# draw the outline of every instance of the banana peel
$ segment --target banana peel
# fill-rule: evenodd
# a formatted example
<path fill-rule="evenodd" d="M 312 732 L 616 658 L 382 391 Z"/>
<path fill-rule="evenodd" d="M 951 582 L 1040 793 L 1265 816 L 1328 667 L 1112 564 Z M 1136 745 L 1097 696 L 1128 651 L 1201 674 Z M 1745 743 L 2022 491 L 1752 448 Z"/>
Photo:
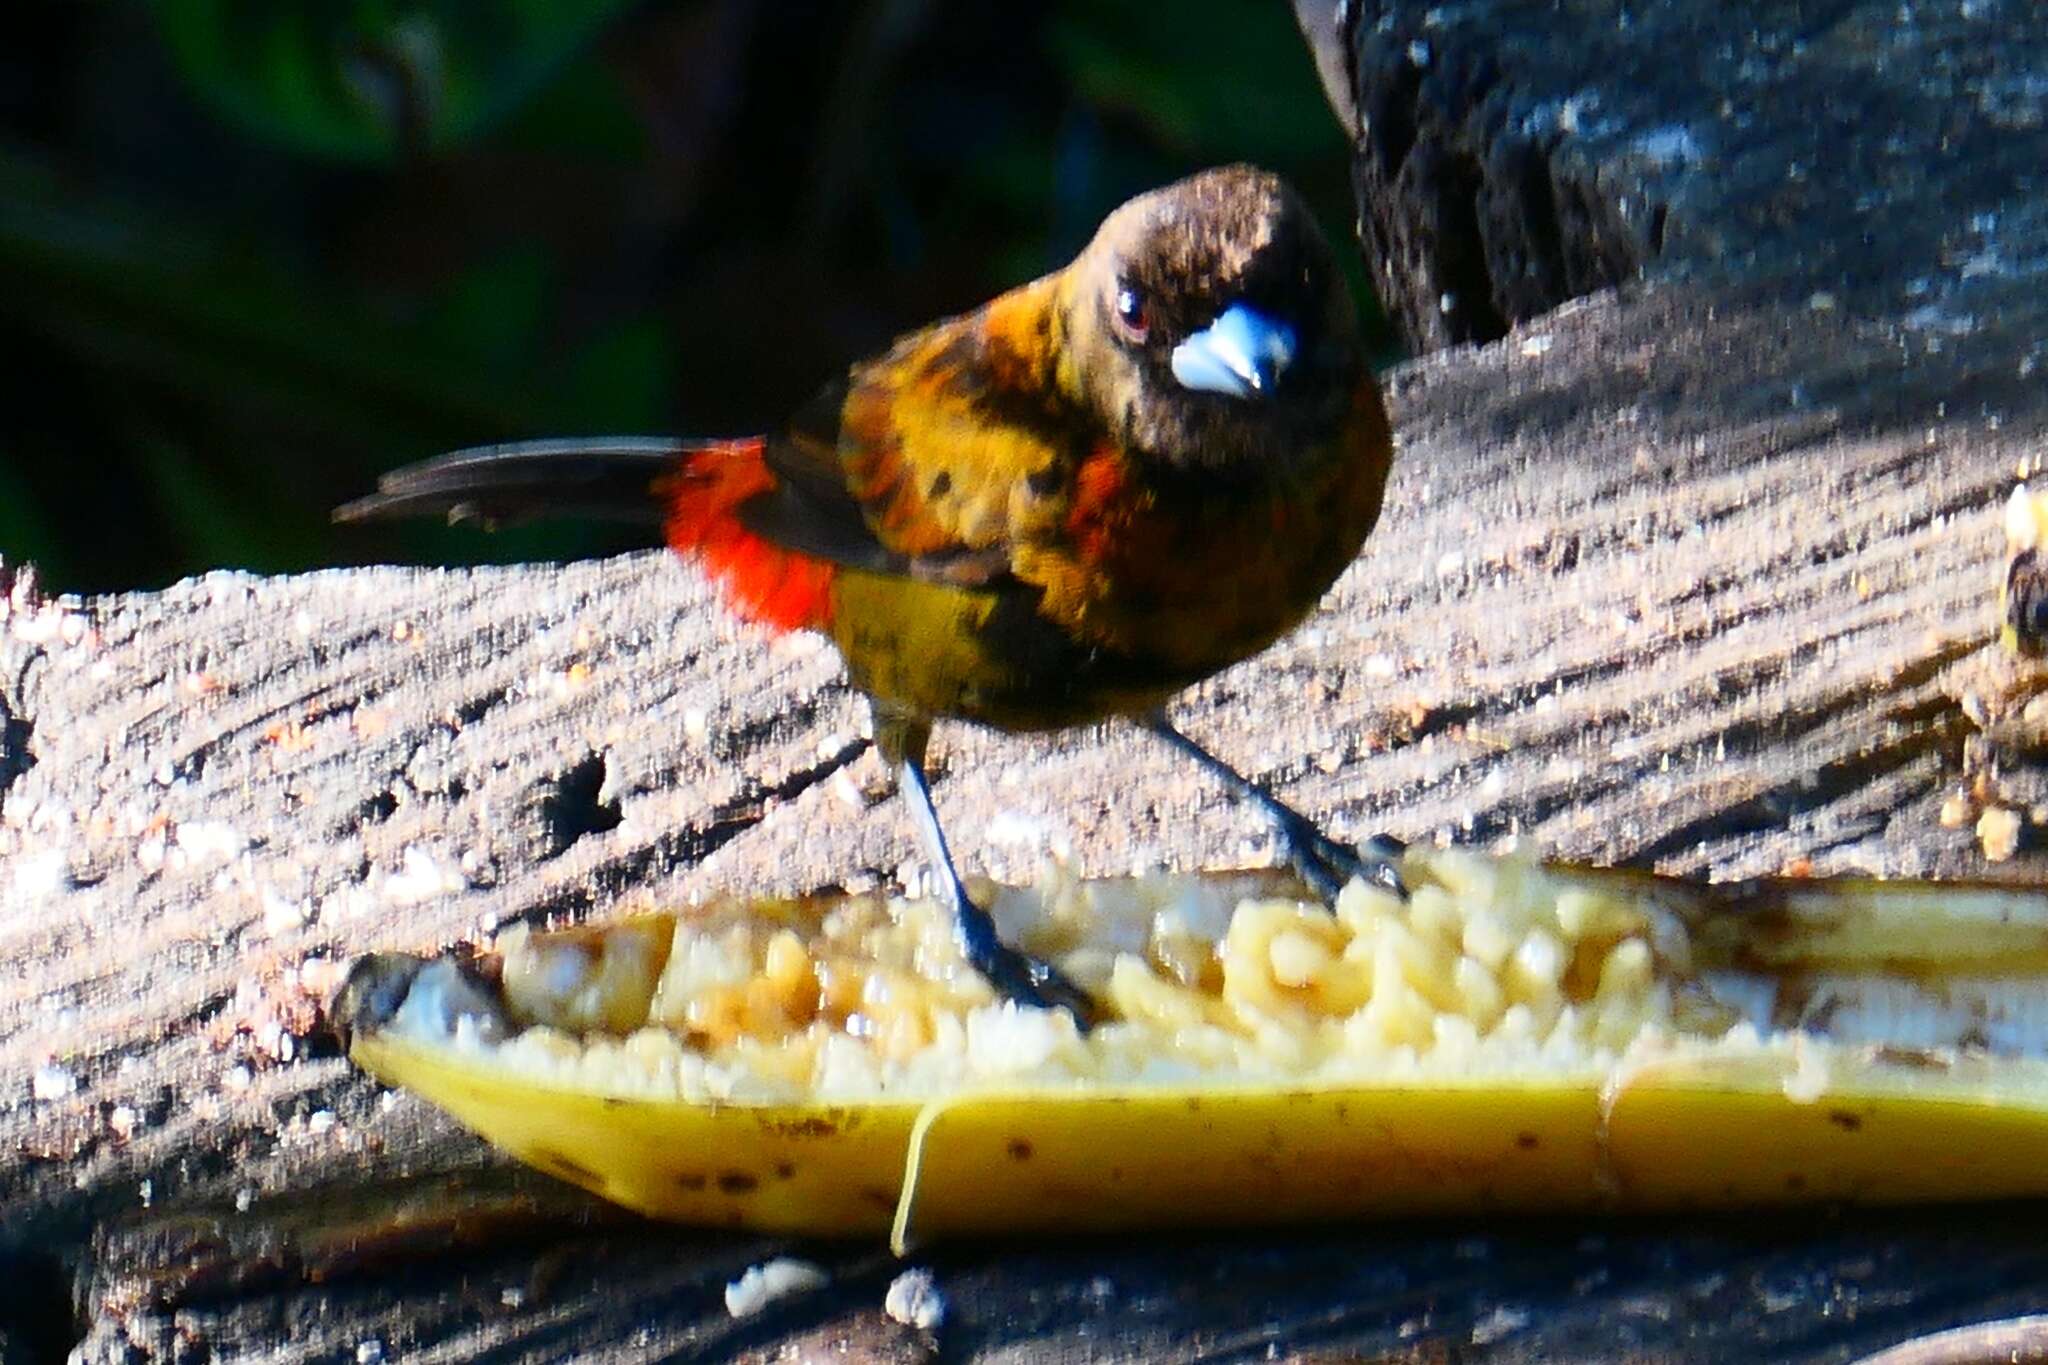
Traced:
<path fill-rule="evenodd" d="M 899 1250 L 929 1236 L 1310 1221 L 1503 1211 L 1671 1210 L 1818 1202 L 1904 1203 L 2048 1194 L 2048 892 L 1990 885 L 1791 879 L 1711 886 L 1638 873 L 1526 864 L 1517 872 L 1575 924 L 1607 924 L 1596 947 L 1612 961 L 1631 933 L 1655 941 L 1650 994 L 1693 1002 L 1617 1044 L 1583 1025 L 1611 983 L 1563 965 L 1564 1010 L 1545 1043 L 1490 1053 L 1484 1031 L 1506 1032 L 1510 1015 L 1495 1007 L 1416 1042 L 1335 1062 L 1095 1076 L 1036 1072 L 881 1084 L 870 1094 L 789 1086 L 711 1093 L 632 1082 L 582 1066 L 575 1049 L 653 1036 L 668 983 L 702 957 L 704 910 L 525 937 L 502 957 L 437 961 L 383 954 L 360 963 L 335 1006 L 355 1063 L 383 1081 L 416 1092 L 519 1159 L 639 1212 L 695 1224 L 822 1234 L 889 1234 Z M 1500 867 L 1477 855 L 1409 854 L 1410 886 L 1463 885 L 1474 920 L 1428 926 L 1429 895 L 1409 908 L 1338 906 L 1359 933 L 1320 958 L 1280 935 L 1259 945 L 1282 979 L 1252 1006 L 1206 967 L 1185 972 L 1191 998 L 1240 1001 L 1234 1024 L 1205 1020 L 1147 1035 L 1170 1040 L 1286 1023 L 1327 1039 L 1372 1008 L 1346 998 L 1331 1020 L 1289 1014 L 1313 987 L 1285 964 L 1418 953 L 1384 924 L 1437 934 L 1456 973 L 1490 950 L 1473 932 Z M 728 938 L 754 921 L 814 943 L 859 897 L 722 907 Z M 1302 896 L 1280 875 L 1232 874 L 1176 882 L 1240 901 L 1214 946 L 1236 945 L 1244 923 Z M 1087 908 L 1133 894 L 1131 878 L 1069 887 L 1081 911 L 1054 934 L 1085 967 Z M 538 1067 L 512 1043 L 537 1027 L 569 1061 Z M 849 1026 L 857 1011 L 789 1026 L 789 1039 Z M 710 1036 L 683 1029 L 669 1050 L 713 1047 Z M 533 972 L 567 978 L 534 1005 Z M 1138 967 L 1120 958 L 1108 976 L 1123 990 Z M 1502 959 L 1500 979 L 1512 983 L 1520 954 Z M 916 918 L 897 902 L 880 919 Z"/>

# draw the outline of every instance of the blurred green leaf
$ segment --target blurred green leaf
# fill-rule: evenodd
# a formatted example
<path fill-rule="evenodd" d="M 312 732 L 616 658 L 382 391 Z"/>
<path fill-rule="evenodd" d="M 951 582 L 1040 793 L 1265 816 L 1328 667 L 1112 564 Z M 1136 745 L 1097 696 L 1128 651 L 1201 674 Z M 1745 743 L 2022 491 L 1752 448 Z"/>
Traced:
<path fill-rule="evenodd" d="M 548 257 L 537 244 L 529 244 L 471 264 L 454 283 L 433 319 L 432 331 L 454 354 L 474 358 L 475 367 L 516 378 L 544 333 L 553 275 Z"/>
<path fill-rule="evenodd" d="M 154 580 L 220 563 L 269 570 L 298 568 L 385 542 L 328 526 L 327 506 L 368 486 L 375 470 L 449 446 L 608 423 L 573 405 L 532 321 L 549 306 L 550 268 L 534 250 L 510 250 L 486 259 L 413 323 L 395 325 L 356 293 L 305 279 L 285 258 L 78 186 L 0 150 L 0 316 L 23 345 L 101 374 L 118 403 L 79 418 L 99 432 L 89 454 L 142 490 L 150 533 L 172 545 Z M 61 435 L 0 445 L 0 553 L 41 561 L 57 583 L 135 583 L 102 577 L 108 557 L 87 541 L 54 542 L 35 508 L 31 470 L 67 458 Z M 430 558 L 496 558 L 501 546 L 482 536 L 454 537 L 423 528 L 418 539 L 441 547 Z M 612 351 L 636 398 L 647 392 L 646 363 Z M 494 312 L 508 332 L 490 338 Z M 196 417 L 197 441 L 180 413 Z"/>
<path fill-rule="evenodd" d="M 635 163 L 649 154 L 646 125 L 620 82 L 617 72 L 604 61 L 585 58 L 567 64 L 555 79 L 547 81 L 498 128 L 495 142 L 527 150 L 575 156 L 586 165 L 599 160 L 625 164 Z"/>
<path fill-rule="evenodd" d="M 645 319 L 626 323 L 582 346 L 562 376 L 561 404 L 579 426 L 594 429 L 606 427 L 647 430 L 662 426 L 675 363 L 673 341 L 659 323 Z"/>
<path fill-rule="evenodd" d="M 167 525 L 177 527 L 187 570 L 195 571 L 214 566 L 260 566 L 274 561 L 262 521 L 251 516 L 241 488 L 224 488 L 195 463 L 188 452 L 167 439 L 149 437 L 139 442 L 142 472 Z"/>
<path fill-rule="evenodd" d="M 217 398 L 300 425 L 317 424 L 360 441 L 390 443 L 421 432 L 520 430 L 549 424 L 549 392 L 523 374 L 503 384 L 483 382 L 432 328 L 393 328 L 348 291 L 313 287 L 281 257 L 209 235 L 202 227 L 86 192 L 0 150 L 0 282 L 15 322 L 118 376 L 122 385 L 150 382 L 197 398 Z"/>
<path fill-rule="evenodd" d="M 303 154 L 361 162 L 460 146 L 512 112 L 538 91 L 630 0 L 298 0 L 156 0 L 161 29 L 179 72 L 204 101 L 246 130 Z"/>
<path fill-rule="evenodd" d="M 1048 47 L 1084 99 L 1104 110 L 1124 113 L 1142 121 L 1160 140 L 1184 152 L 1281 164 L 1316 156 L 1342 157 L 1343 143 L 1289 9 L 1279 4 L 1247 4 L 1240 0 L 1191 0 L 1165 5 L 1152 0 L 1067 0 L 1047 30 Z"/>
<path fill-rule="evenodd" d="M 5 455 L 0 455 L 0 561 L 12 563 L 45 561 L 54 550 L 30 489 Z"/>

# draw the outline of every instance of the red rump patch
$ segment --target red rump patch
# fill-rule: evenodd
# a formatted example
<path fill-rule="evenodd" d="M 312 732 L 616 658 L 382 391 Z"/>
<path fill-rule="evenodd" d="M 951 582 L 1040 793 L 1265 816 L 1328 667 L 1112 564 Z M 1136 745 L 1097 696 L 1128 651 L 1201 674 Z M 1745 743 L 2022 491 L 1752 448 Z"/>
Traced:
<path fill-rule="evenodd" d="M 676 469 L 655 481 L 654 492 L 666 507 L 665 533 L 669 545 L 683 556 L 698 561 L 723 588 L 729 607 L 745 619 L 780 630 L 827 627 L 832 615 L 830 590 L 837 566 L 788 549 L 745 528 L 737 517 L 741 504 L 776 487 L 776 476 L 764 461 L 762 438 L 712 442 L 685 452 Z"/>

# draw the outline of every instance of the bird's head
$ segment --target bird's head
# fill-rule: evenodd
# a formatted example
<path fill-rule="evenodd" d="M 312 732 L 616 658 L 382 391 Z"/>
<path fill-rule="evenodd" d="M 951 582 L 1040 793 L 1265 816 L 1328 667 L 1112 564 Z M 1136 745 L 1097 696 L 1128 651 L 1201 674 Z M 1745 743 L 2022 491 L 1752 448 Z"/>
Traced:
<path fill-rule="evenodd" d="M 1131 200 L 1110 215 L 1071 269 L 1065 305 L 1072 387 L 1128 450 L 1169 464 L 1226 473 L 1267 467 L 1330 436 L 1342 422 L 1364 371 L 1353 307 L 1330 246 L 1300 198 L 1276 175 L 1241 164 L 1210 170 Z"/>

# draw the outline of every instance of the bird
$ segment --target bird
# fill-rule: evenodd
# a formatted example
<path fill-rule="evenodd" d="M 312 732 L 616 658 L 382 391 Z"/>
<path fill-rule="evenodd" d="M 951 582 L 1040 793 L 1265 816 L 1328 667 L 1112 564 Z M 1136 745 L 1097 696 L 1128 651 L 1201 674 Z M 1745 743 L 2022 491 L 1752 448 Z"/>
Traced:
<path fill-rule="evenodd" d="M 1379 517 L 1393 454 L 1392 432 L 1334 249 L 1299 195 L 1275 173 L 1244 164 L 1208 169 L 1122 203 L 1069 264 L 963 313 L 910 332 L 878 355 L 850 365 L 774 432 L 745 439 L 612 438 L 531 440 L 459 451 L 384 474 L 375 493 L 335 509 L 344 523 L 427 513 L 497 525 L 564 513 L 644 523 L 716 580 L 731 611 L 766 628 L 824 633 L 872 710 L 874 740 L 914 818 L 966 962 L 1010 1002 L 1069 1011 L 1084 1030 L 1098 1017 L 1094 1001 L 1054 967 L 1005 944 L 964 884 L 934 805 L 925 760 L 934 722 L 965 722 L 1005 732 L 1054 731 L 1123 718 L 1151 731 L 1273 820 L 1282 853 L 1313 892 L 1329 901 L 1354 876 L 1404 896 L 1391 836 L 1349 846 L 1177 729 L 1164 710 L 1175 693 L 1268 647 L 1304 619 L 1360 550 Z"/>

